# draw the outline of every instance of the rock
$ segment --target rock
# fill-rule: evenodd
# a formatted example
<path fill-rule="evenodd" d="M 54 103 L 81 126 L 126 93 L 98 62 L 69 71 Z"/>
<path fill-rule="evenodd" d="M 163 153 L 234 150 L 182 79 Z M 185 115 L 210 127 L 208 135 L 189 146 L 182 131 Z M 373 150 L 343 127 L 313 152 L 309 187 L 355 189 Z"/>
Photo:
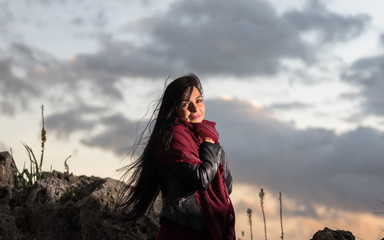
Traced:
<path fill-rule="evenodd" d="M 17 175 L 17 169 L 14 161 L 11 155 L 7 152 L 1 152 L 0 155 L 0 184 L 4 185 L 8 185 L 12 188 L 13 188 Z"/>
<path fill-rule="evenodd" d="M 126 221 L 123 214 L 116 210 L 119 190 L 125 186 L 123 182 L 110 178 L 105 178 L 82 176 L 74 176 L 70 174 L 53 171 L 47 179 L 35 181 L 34 185 L 21 192 L 16 190 L 17 170 L 12 158 L 7 152 L 2 152 L 0 158 L 0 240 L 6 239 L 10 240 L 37 239 L 41 240 L 90 239 L 136 240 L 141 239 L 154 239 L 159 228 L 158 221 L 159 214 L 155 212 L 150 212 L 138 220 L 135 224 L 131 225 Z M 158 205 L 153 209 L 159 209 Z"/>
<path fill-rule="evenodd" d="M 339 230 L 332 230 L 326 227 L 322 230 L 318 230 L 320 231 L 316 232 L 311 240 L 355 240 L 355 238 L 353 234 L 349 231 Z"/>
<path fill-rule="evenodd" d="M 0 152 L 0 204 L 3 203 L 7 203 L 12 197 L 13 191 L 15 184 L 17 181 L 17 169 L 14 161 L 11 155 L 7 152 Z"/>

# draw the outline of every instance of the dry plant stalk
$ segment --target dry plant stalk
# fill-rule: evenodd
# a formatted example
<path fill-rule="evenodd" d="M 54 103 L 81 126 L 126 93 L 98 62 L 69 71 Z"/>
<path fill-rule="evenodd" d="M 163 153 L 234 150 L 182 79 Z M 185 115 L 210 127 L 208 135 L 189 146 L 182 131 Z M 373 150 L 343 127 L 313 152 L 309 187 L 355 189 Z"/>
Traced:
<path fill-rule="evenodd" d="M 265 239 L 266 240 L 267 240 L 267 234 L 266 221 L 264 209 L 264 198 L 265 194 L 262 188 L 259 194 L 261 206 L 263 218 L 264 225 Z"/>
<path fill-rule="evenodd" d="M 46 136 L 46 131 L 44 127 L 44 105 L 41 106 L 42 122 L 41 139 L 41 154 L 39 168 L 41 171 L 42 167 L 43 159 L 44 157 L 45 143 L 47 139 Z"/>
<path fill-rule="evenodd" d="M 279 193 L 280 209 L 280 216 L 281 232 L 281 239 L 284 240 L 284 233 L 283 228 L 282 213 L 282 194 L 280 191 Z"/>
<path fill-rule="evenodd" d="M 26 167 L 25 169 L 25 163 L 22 171 L 21 173 L 17 168 L 18 174 L 18 182 L 19 188 L 23 190 L 33 185 L 35 181 L 42 179 L 46 177 L 46 173 L 43 172 L 42 167 L 44 156 L 45 143 L 47 139 L 46 135 L 46 131 L 44 127 L 44 107 L 42 104 L 41 109 L 42 119 L 41 142 L 41 154 L 39 163 L 31 147 L 24 143 L 22 143 L 25 149 L 28 156 L 30 162 L 30 166 L 29 171 Z"/>
<path fill-rule="evenodd" d="M 247 211 L 248 218 L 250 227 L 251 240 L 253 240 L 252 224 L 252 209 L 250 208 L 248 208 Z M 244 237 L 244 234 L 243 235 Z"/>

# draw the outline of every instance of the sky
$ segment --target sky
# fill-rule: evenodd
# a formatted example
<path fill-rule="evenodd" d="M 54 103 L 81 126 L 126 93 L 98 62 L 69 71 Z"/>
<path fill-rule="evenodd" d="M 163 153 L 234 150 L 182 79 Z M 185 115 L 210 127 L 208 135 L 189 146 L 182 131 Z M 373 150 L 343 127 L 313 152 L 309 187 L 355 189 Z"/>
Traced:
<path fill-rule="evenodd" d="M 256 239 L 264 236 L 258 193 L 262 187 L 266 193 L 266 211 L 269 237 L 280 238 L 278 194 L 283 193 L 284 232 L 286 239 L 310 239 L 316 231 L 326 227 L 349 230 L 359 239 L 378 239 L 384 231 L 384 204 L 384 174 L 384 107 L 384 18 L 381 13 L 384 3 L 379 1 L 315 0 L 208 0 L 174 0 L 158 1 L 150 0 L 112 1 L 68 0 L 0 0 L 0 151 L 11 151 L 19 168 L 29 162 L 22 143 L 28 144 L 40 155 L 41 105 L 44 105 L 44 120 L 47 137 L 43 168 L 64 171 L 64 160 L 69 156 L 69 170 L 75 174 L 119 178 L 122 172 L 115 171 L 129 162 L 127 154 L 134 140 L 148 119 L 167 82 L 191 71 L 199 76 L 203 84 L 206 107 L 206 119 L 216 122 L 221 144 L 228 155 L 234 182 L 233 200 L 237 214 L 236 232 L 240 239 L 250 239 L 246 209 L 253 208 L 253 231 Z"/>

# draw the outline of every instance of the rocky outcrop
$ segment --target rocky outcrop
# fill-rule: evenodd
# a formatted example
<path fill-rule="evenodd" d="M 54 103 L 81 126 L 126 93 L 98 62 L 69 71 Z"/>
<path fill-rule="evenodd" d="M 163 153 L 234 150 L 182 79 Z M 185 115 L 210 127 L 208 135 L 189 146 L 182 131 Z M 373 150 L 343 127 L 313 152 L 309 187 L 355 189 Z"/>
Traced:
<path fill-rule="evenodd" d="M 326 227 L 322 230 L 318 230 L 320 231 L 316 232 L 311 240 L 355 240 L 355 238 L 353 234 L 349 231 L 339 230 L 332 230 Z"/>
<path fill-rule="evenodd" d="M 37 239 L 41 240 L 90 239 L 136 240 L 141 239 L 154 239 L 158 228 L 158 212 L 152 212 L 138 220 L 134 225 L 130 225 L 124 218 L 123 214 L 115 210 L 118 198 L 118 192 L 125 183 L 109 178 L 105 178 L 82 176 L 75 176 L 65 173 L 53 171 L 48 178 L 36 181 L 33 186 L 21 192 L 15 187 L 17 182 L 17 171 L 14 161 L 8 152 L 1 152 L 0 157 L 0 240 L 24 240 Z M 159 209 L 158 205 L 155 209 Z"/>

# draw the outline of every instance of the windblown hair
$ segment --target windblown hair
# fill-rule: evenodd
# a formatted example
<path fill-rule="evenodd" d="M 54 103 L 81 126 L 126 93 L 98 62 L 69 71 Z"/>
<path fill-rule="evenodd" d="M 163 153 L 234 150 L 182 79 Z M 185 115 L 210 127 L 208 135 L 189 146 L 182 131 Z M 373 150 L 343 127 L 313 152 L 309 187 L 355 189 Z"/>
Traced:
<path fill-rule="evenodd" d="M 140 156 L 130 164 L 124 168 L 125 172 L 123 177 L 128 179 L 124 188 L 120 195 L 120 202 L 119 206 L 124 212 L 129 221 L 136 222 L 141 216 L 145 214 L 148 209 L 151 209 L 156 198 L 160 191 L 160 182 L 156 173 L 156 164 L 158 152 L 169 148 L 172 137 L 172 129 L 178 116 L 177 112 L 180 107 L 184 99 L 189 99 L 194 86 L 203 94 L 203 90 L 199 78 L 194 74 L 189 74 L 178 78 L 171 82 L 166 88 L 162 96 L 159 100 L 153 112 L 149 122 L 141 134 L 136 139 L 131 153 L 134 158 L 136 152 L 144 145 L 144 149 Z"/>

